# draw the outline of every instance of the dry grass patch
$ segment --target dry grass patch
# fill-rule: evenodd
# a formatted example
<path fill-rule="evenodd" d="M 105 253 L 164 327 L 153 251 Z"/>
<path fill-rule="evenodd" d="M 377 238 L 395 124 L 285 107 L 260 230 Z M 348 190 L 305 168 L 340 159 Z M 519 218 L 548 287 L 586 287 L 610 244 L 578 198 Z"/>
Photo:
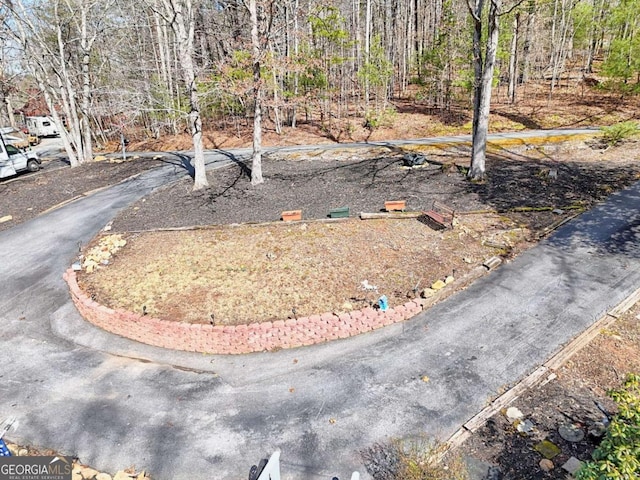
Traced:
<path fill-rule="evenodd" d="M 437 232 L 415 219 L 362 221 L 355 219 L 344 221 L 213 228 L 204 230 L 159 232 L 128 235 L 126 247 L 116 255 L 110 265 L 80 276 L 81 285 L 100 303 L 166 319 L 196 323 L 208 323 L 214 314 L 215 324 L 237 324 L 305 316 L 326 312 L 349 311 L 373 304 L 383 294 L 388 297 L 390 306 L 402 304 L 435 281 L 449 275 L 460 276 L 496 252 L 496 248 L 482 245 L 483 238 L 512 243 L 521 240 L 527 234 L 502 216 L 469 216 L 454 230 Z M 378 287 L 376 291 L 363 290 L 360 283 L 365 280 Z"/>

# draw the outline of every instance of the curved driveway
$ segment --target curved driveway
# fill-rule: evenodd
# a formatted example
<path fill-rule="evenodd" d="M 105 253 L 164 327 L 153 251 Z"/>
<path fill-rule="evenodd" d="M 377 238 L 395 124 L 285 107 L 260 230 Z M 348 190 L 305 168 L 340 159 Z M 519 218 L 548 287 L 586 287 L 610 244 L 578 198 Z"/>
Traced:
<path fill-rule="evenodd" d="M 172 168 L 153 171 L 70 204 L 0 234 L 0 417 L 18 416 L 19 429 L 9 435 L 12 440 L 54 448 L 104 470 L 113 471 L 133 465 L 148 469 L 156 479 L 246 479 L 250 466 L 280 448 L 284 479 L 348 478 L 352 470 L 364 471 L 357 450 L 389 438 L 424 434 L 446 438 L 483 407 L 500 388 L 521 379 L 640 285 L 640 184 L 610 197 L 608 201 L 560 229 L 549 239 L 444 302 L 406 322 L 353 338 L 295 350 L 227 357 L 164 351 L 112 336 L 85 323 L 74 309 L 61 276 L 77 254 L 79 243 L 87 242 L 118 210 L 176 176 Z M 221 154 L 209 153 L 210 163 L 219 165 Z"/>

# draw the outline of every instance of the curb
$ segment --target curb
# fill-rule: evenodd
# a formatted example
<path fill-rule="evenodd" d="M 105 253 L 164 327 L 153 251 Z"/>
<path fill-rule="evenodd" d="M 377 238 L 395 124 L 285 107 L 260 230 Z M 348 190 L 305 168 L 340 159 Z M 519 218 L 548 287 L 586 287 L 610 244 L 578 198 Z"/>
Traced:
<path fill-rule="evenodd" d="M 176 350 L 213 354 L 241 354 L 271 351 L 312 345 L 353 336 L 407 320 L 427 309 L 437 302 L 443 300 L 489 272 L 483 266 L 478 266 L 458 281 L 456 289 L 443 289 L 429 298 L 417 298 L 384 311 L 376 310 L 370 307 L 349 312 L 330 312 L 298 318 L 230 326 L 206 324 L 191 324 L 155 318 L 120 309 L 109 308 L 96 302 L 79 287 L 75 270 L 69 269 L 62 275 L 69 287 L 72 301 L 83 318 L 90 323 L 108 332 L 148 345 Z"/>
<path fill-rule="evenodd" d="M 568 343 L 558 352 L 553 355 L 544 363 L 503 394 L 492 400 L 490 404 L 462 425 L 445 443 L 449 449 L 456 448 L 460 446 L 475 432 L 487 422 L 490 418 L 515 400 L 528 389 L 540 383 L 547 383 L 555 378 L 555 372 L 575 354 L 591 342 L 604 329 L 616 321 L 623 314 L 633 307 L 640 299 L 640 287 L 617 306 L 605 314 L 591 326 Z"/>

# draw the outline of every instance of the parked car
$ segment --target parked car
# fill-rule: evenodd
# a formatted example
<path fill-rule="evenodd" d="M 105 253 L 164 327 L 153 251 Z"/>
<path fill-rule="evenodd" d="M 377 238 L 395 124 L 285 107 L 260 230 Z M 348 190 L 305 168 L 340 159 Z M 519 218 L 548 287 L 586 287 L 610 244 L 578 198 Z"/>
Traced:
<path fill-rule="evenodd" d="M 3 178 L 15 175 L 20 172 L 25 171 L 35 172 L 40 169 L 41 164 L 40 160 L 35 152 L 21 149 L 11 144 L 5 144 L 4 140 L 0 140 L 0 178 Z"/>

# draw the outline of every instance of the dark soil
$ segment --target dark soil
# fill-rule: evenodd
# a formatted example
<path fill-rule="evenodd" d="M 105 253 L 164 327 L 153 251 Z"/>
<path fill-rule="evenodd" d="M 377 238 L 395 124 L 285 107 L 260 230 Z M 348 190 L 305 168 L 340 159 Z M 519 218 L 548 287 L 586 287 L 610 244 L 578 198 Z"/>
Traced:
<path fill-rule="evenodd" d="M 118 216 L 112 225 L 116 231 L 129 231 L 202 225 L 279 221 L 282 211 L 302 209 L 303 218 L 326 218 L 331 209 L 348 205 L 352 216 L 362 212 L 380 212 L 386 200 L 407 200 L 407 210 L 429 210 L 437 199 L 459 212 L 466 212 L 489 209 L 503 212 L 534 229 L 550 223 L 548 211 L 540 215 L 534 214 L 536 209 L 586 207 L 637 180 L 640 173 L 640 166 L 636 160 L 640 146 L 632 143 L 631 151 L 605 161 L 599 152 L 582 143 L 548 147 L 524 152 L 520 149 L 489 154 L 487 162 L 487 180 L 477 184 L 467 181 L 462 172 L 469 159 L 464 150 L 427 152 L 434 162 L 419 168 L 402 167 L 402 153 L 395 151 L 373 155 L 362 152 L 355 160 L 353 155 L 326 154 L 293 159 L 269 158 L 263 161 L 264 184 L 254 188 L 249 181 L 250 170 L 247 164 L 238 160 L 235 165 L 208 173 L 210 188 L 193 193 L 189 178 L 175 183 L 141 200 Z M 523 214 L 515 211 L 519 209 L 528 210 Z"/>
<path fill-rule="evenodd" d="M 117 183 L 131 176 L 163 164 L 159 159 L 143 157 L 120 163 L 113 163 L 106 160 L 98 162 L 87 163 L 73 169 L 68 166 L 56 167 L 47 164 L 45 170 L 32 174 L 23 174 L 6 179 L 0 180 L 0 217 L 11 215 L 13 219 L 0 224 L 0 231 L 5 230 L 26 221 L 59 204 L 80 196 L 88 192 Z M 57 159 L 50 162 L 59 162 Z"/>
<path fill-rule="evenodd" d="M 465 179 L 455 171 L 443 174 L 440 165 L 404 170 L 397 155 L 368 159 L 348 160 L 299 160 L 267 159 L 263 164 L 264 184 L 254 188 L 250 183 L 248 167 L 243 163 L 208 173 L 210 188 L 204 191 L 192 193 L 190 179 L 178 182 L 142 200 L 119 216 L 113 223 L 114 230 L 123 231 L 143 228 L 180 227 L 194 225 L 279 221 L 283 211 L 301 209 L 305 219 L 327 218 L 330 209 L 347 206 L 353 216 L 361 212 L 380 212 L 386 200 L 407 200 L 407 210 L 422 210 L 430 208 L 434 199 L 445 199 L 453 208 L 460 209 L 466 206 L 482 208 L 478 201 L 460 196 L 465 187 Z"/>

